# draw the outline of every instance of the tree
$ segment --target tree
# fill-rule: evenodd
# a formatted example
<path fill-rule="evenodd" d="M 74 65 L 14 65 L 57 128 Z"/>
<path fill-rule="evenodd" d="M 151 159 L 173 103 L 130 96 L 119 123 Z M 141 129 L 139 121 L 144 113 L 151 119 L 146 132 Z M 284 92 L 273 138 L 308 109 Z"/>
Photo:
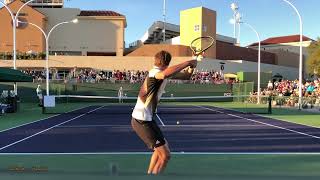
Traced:
<path fill-rule="evenodd" d="M 320 73 L 320 38 L 319 36 L 318 40 L 313 42 L 308 48 L 309 58 L 308 56 L 307 62 L 307 66 L 309 74 L 314 74 L 319 75 Z"/>

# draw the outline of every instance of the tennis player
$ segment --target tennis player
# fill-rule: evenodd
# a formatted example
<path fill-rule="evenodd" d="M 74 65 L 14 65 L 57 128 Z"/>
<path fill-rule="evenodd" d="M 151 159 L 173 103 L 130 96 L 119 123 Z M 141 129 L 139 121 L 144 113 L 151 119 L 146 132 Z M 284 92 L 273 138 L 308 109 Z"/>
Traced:
<path fill-rule="evenodd" d="M 123 100 L 124 94 L 122 86 L 121 86 L 118 91 L 118 95 L 119 103 L 123 103 Z"/>
<path fill-rule="evenodd" d="M 153 152 L 147 173 L 150 174 L 158 174 L 164 170 L 170 158 L 170 151 L 168 143 L 165 139 L 160 129 L 155 121 L 154 117 L 157 106 L 166 85 L 167 78 L 190 79 L 194 69 L 197 64 L 197 60 L 192 60 L 184 62 L 180 64 L 169 67 L 171 59 L 171 53 L 164 51 L 159 51 L 155 56 L 154 67 L 150 70 L 148 75 L 145 79 L 142 85 L 139 93 L 137 102 L 133 111 L 131 123 L 134 130 L 137 134 L 144 142 Z M 187 68 L 189 68 L 188 70 L 181 72 L 183 70 Z"/>

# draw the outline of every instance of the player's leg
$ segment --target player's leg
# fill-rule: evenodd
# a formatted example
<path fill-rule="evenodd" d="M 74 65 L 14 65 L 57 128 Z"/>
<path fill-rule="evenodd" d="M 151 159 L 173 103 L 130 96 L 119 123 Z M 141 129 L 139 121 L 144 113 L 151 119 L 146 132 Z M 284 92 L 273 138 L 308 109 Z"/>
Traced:
<path fill-rule="evenodd" d="M 157 151 L 154 151 L 150 160 L 150 162 L 148 170 L 148 174 L 149 174 L 153 173 L 153 169 L 154 169 L 159 159 L 159 156 Z"/>
<path fill-rule="evenodd" d="M 151 171 L 151 173 L 155 175 L 158 174 L 158 170 L 160 166 L 160 159 L 159 155 L 157 151 L 154 152 L 157 152 L 158 158 L 158 159 Z"/>
<path fill-rule="evenodd" d="M 168 145 L 167 143 L 162 146 L 155 148 L 155 152 L 157 152 L 157 153 L 159 157 L 159 158 L 156 165 L 153 170 L 153 174 L 157 174 L 163 172 L 169 161 L 171 156 L 170 154 L 170 150 Z"/>
<path fill-rule="evenodd" d="M 159 156 L 156 164 L 152 171 L 153 174 L 157 174 L 163 171 L 170 158 L 170 153 L 169 146 L 163 135 L 161 130 L 155 121 L 150 122 L 154 138 L 153 143 L 154 150 L 157 154 Z"/>
<path fill-rule="evenodd" d="M 167 144 L 164 138 L 160 129 L 155 121 L 143 121 L 132 118 L 132 119 L 131 123 L 134 130 L 140 138 L 148 147 L 154 151 L 150 161 L 150 164 L 148 169 L 148 173 L 151 172 L 154 174 L 158 174 L 160 168 L 162 170 L 164 166 L 167 162 L 170 156 L 170 152 Z M 160 147 L 163 146 L 165 147 Z"/>

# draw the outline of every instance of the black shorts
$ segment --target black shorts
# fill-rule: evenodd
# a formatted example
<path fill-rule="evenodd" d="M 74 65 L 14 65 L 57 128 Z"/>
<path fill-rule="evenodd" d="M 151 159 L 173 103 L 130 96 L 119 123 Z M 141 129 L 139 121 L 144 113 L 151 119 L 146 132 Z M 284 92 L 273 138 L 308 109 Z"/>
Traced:
<path fill-rule="evenodd" d="M 132 118 L 131 123 L 132 126 L 134 130 L 140 138 L 141 139 L 142 139 L 147 146 L 149 148 L 153 150 L 158 147 L 165 145 L 166 143 L 165 139 L 160 129 L 155 121 L 143 121 Z"/>

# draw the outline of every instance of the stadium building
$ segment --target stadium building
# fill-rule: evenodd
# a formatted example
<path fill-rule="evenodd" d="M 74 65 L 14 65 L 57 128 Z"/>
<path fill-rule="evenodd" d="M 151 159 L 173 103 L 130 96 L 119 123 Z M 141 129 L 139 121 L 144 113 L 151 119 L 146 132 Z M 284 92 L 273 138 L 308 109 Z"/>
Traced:
<path fill-rule="evenodd" d="M 168 23 L 164 24 L 164 22 L 158 21 L 152 24 L 141 39 L 135 42 L 130 44 L 130 48 L 135 50 L 127 56 L 151 56 L 161 49 L 166 49 L 176 56 L 190 56 L 191 52 L 188 47 L 192 39 L 201 36 L 210 35 L 216 38 L 216 44 L 215 48 L 211 54 L 206 54 L 207 57 L 201 66 L 201 69 L 222 69 L 226 72 L 235 74 L 240 71 L 247 72 L 257 72 L 257 61 L 258 53 L 257 42 L 247 47 L 240 47 L 236 45 L 236 39 L 230 37 L 217 34 L 215 30 L 216 18 L 216 13 L 213 11 L 202 7 L 185 10 L 180 13 L 180 25 L 176 25 Z M 293 79 L 298 76 L 299 60 L 299 35 L 295 35 L 291 36 L 287 36 L 270 38 L 262 42 L 262 54 L 261 52 L 262 72 L 266 73 L 271 72 L 273 76 L 281 77 L 289 79 Z M 306 36 L 303 43 L 304 49 L 304 60 L 306 60 L 308 54 L 306 48 L 314 41 Z M 166 41 L 163 42 L 164 31 L 163 26 L 166 26 Z M 203 17 L 199 19 L 192 19 L 192 17 Z M 185 40 L 185 36 L 190 39 Z M 191 24 L 191 27 L 185 27 L 187 26 Z M 198 27 L 202 28 L 200 31 Z M 213 27 L 210 29 L 207 27 Z M 213 32 L 207 32 L 211 30 Z"/>
<path fill-rule="evenodd" d="M 211 36 L 215 38 L 216 44 L 206 52 L 206 57 L 198 66 L 198 70 L 218 70 L 227 73 L 237 74 L 239 72 L 257 72 L 257 66 L 258 52 L 255 44 L 245 47 L 236 46 L 236 39 L 222 35 L 216 34 L 216 22 L 217 12 L 203 7 L 192 8 L 180 12 L 180 25 L 166 23 L 166 41 L 163 43 L 163 35 L 164 23 L 160 21 L 155 21 L 140 40 L 130 44 L 129 48 L 125 49 L 124 36 L 126 25 L 126 16 L 112 11 L 94 11 L 63 7 L 63 1 L 37 1 L 29 6 L 25 7 L 19 17 L 21 21 L 31 22 L 40 26 L 47 32 L 57 23 L 74 19 L 80 19 L 78 24 L 67 24 L 57 28 L 50 38 L 49 50 L 51 55 L 49 63 L 50 69 L 69 71 L 75 68 L 89 68 L 103 70 L 125 69 L 130 70 L 149 70 L 153 65 L 153 55 L 161 50 L 168 50 L 173 56 L 173 65 L 189 59 L 192 54 L 189 45 L 192 40 L 200 36 Z M 261 56 L 261 72 L 270 73 L 274 76 L 281 76 L 287 79 L 294 79 L 298 76 L 299 56 L 295 50 L 297 43 L 294 38 L 278 37 L 276 42 L 271 45 L 267 42 L 263 44 L 263 50 Z M 45 46 L 45 41 L 40 31 L 29 25 L 19 24 L 17 32 L 17 48 L 19 52 L 44 52 Z M 3 7 L 0 11 L 0 24 L 3 28 L 0 34 L 0 53 L 12 52 L 12 25 L 10 15 Z M 43 68 L 46 63 L 42 60 L 22 60 L 17 61 L 17 67 L 21 69 L 32 68 Z M 24 3 L 19 0 L 7 1 L 9 7 L 15 11 Z M 12 67 L 12 61 L 2 60 L 0 66 Z M 312 40 L 306 36 L 304 44 L 308 46 Z M 285 38 L 286 42 L 278 41 Z"/>
<path fill-rule="evenodd" d="M 265 40 L 261 41 L 261 46 L 262 50 L 270 52 L 275 52 L 284 51 L 296 53 L 298 54 L 299 53 L 300 45 L 300 35 L 293 35 L 289 36 L 273 37 L 272 37 Z M 303 54 L 304 56 L 308 56 L 307 47 L 309 47 L 314 40 L 308 37 L 304 36 L 303 37 L 303 45 L 302 43 L 303 49 Z M 254 43 L 250 45 L 247 47 L 258 49 L 258 43 Z"/>
<path fill-rule="evenodd" d="M 63 25 L 54 30 L 54 31 L 50 37 L 50 42 L 49 46 L 50 54 L 55 55 L 96 56 L 122 56 L 124 49 L 124 32 L 127 25 L 125 16 L 116 12 L 110 11 L 98 11 L 82 10 L 75 8 L 63 8 L 63 0 L 37 0 L 30 4 L 31 5 L 23 8 L 19 16 L 20 21 L 33 23 L 39 26 L 48 33 L 52 27 L 59 23 L 72 20 L 77 18 L 79 20 L 78 24 L 69 24 Z M 41 52 L 45 52 L 45 39 L 41 32 L 31 25 L 19 23 L 17 27 L 17 51 L 22 53 L 27 52 L 33 52 L 37 53 Z M 0 38 L 0 52 L 12 52 L 13 45 L 12 38 L 12 20 L 6 8 L 2 7 L 0 10 L 0 25 L 1 29 Z M 7 0 L 7 6 L 15 12 L 23 5 L 24 1 L 16 0 Z"/>

